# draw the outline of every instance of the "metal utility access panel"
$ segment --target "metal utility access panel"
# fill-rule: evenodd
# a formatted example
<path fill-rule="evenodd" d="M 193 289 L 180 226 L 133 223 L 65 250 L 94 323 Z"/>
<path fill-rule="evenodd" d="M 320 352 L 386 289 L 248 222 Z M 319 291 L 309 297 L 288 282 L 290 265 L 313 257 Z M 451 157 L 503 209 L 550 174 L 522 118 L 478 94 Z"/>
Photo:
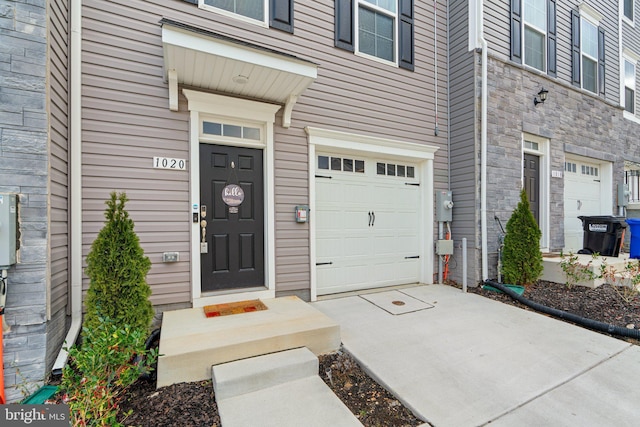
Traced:
<path fill-rule="evenodd" d="M 0 267 L 7 267 L 16 263 L 17 237 L 17 205 L 16 196 L 12 194 L 0 194 Z"/>

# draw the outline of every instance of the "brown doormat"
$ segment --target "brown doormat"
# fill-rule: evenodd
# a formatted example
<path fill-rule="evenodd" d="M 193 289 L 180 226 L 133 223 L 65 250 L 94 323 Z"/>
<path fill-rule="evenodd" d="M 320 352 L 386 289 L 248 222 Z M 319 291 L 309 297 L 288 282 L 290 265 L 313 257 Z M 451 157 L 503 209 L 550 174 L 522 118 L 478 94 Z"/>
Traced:
<path fill-rule="evenodd" d="M 248 300 L 244 301 L 204 306 L 204 312 L 207 318 L 251 312 L 265 310 L 268 308 L 259 300 Z"/>

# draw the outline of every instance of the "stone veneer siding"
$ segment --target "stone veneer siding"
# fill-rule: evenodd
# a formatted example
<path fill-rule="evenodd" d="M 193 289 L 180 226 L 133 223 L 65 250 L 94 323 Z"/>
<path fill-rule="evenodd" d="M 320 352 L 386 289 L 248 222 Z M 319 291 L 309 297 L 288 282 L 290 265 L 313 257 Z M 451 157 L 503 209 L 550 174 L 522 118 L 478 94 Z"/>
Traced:
<path fill-rule="evenodd" d="M 4 335 L 4 365 L 6 396 L 7 402 L 20 401 L 25 393 L 35 391 L 43 382 L 47 373 L 47 311 L 49 226 L 48 215 L 48 133 L 47 102 L 47 6 L 45 0 L 0 1 L 0 192 L 18 194 L 21 241 L 19 263 L 9 269 L 5 320 L 12 330 Z"/>
<path fill-rule="evenodd" d="M 504 227 L 518 202 L 521 185 L 522 134 L 526 133 L 549 139 L 550 170 L 564 171 L 565 153 L 595 158 L 613 163 L 613 186 L 611 190 L 615 196 L 615 184 L 624 180 L 623 171 L 625 160 L 638 161 L 640 142 L 637 138 L 629 138 L 629 135 L 640 135 L 640 125 L 624 119 L 622 108 L 579 89 L 569 84 L 489 55 L 488 68 L 488 121 L 487 220 L 489 260 L 489 277 L 498 277 L 496 271 L 499 227 L 494 220 L 494 215 L 500 218 Z M 549 247 L 551 251 L 560 251 L 564 245 L 564 179 L 549 177 L 550 183 L 549 217 L 550 225 Z M 533 99 L 542 86 L 549 91 L 547 102 L 534 107 Z M 477 86 L 476 111 L 480 112 L 480 65 L 476 76 Z M 480 158 L 480 113 L 477 117 L 477 162 Z M 478 184 L 477 191 L 477 209 L 480 213 L 480 193 Z M 476 240 L 480 243 L 480 227 L 478 223 Z M 617 212 L 617 206 L 611 206 L 611 212 Z M 479 248 L 476 257 L 481 257 Z M 481 274 L 478 270 L 478 282 Z"/>

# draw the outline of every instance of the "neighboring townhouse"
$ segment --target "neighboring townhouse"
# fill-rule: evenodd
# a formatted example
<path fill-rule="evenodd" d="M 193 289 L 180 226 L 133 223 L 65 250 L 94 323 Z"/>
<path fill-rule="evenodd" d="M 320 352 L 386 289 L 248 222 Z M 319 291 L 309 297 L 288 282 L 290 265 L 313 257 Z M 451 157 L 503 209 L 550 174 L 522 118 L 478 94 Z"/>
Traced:
<path fill-rule="evenodd" d="M 0 194 L 18 195 L 19 247 L 16 264 L 0 266 L 7 276 L 5 323 L 11 330 L 4 333 L 4 375 L 7 402 L 22 400 L 27 389 L 31 391 L 47 377 L 62 345 L 68 325 L 67 289 L 69 285 L 68 150 L 68 13 L 66 1 L 2 0 L 0 4 L 0 117 Z M 0 224 L 0 238 L 6 242 L 9 223 Z M 9 198 L 4 196 L 2 202 L 6 207 Z"/>
<path fill-rule="evenodd" d="M 519 191 L 524 185 L 534 214 L 542 231 L 541 246 L 543 252 L 576 251 L 582 248 L 583 226 L 579 216 L 624 214 L 624 197 L 618 198 L 618 190 L 624 190 L 626 169 L 639 161 L 637 137 L 640 133 L 635 92 L 639 39 L 633 17 L 636 4 L 632 1 L 505 0 L 492 2 L 454 0 L 450 5 L 451 185 L 454 201 L 453 238 L 469 238 L 469 281 L 477 283 L 484 278 L 495 277 L 500 232 L 499 219 L 504 227 L 519 199 Z"/>
<path fill-rule="evenodd" d="M 629 130 L 628 138 L 640 140 L 638 132 L 640 124 L 640 114 L 636 92 L 640 63 L 640 28 L 638 24 L 640 18 L 639 11 L 635 8 L 640 7 L 634 0 L 625 0 L 620 2 L 621 13 L 620 26 L 621 49 L 620 62 L 620 91 L 621 103 L 624 107 L 624 117 Z M 635 150 L 630 150 L 629 157 L 625 159 L 625 176 L 630 198 L 629 211 L 629 216 L 640 217 L 640 148 Z"/>
<path fill-rule="evenodd" d="M 10 103 L 17 112 L 5 112 L 8 89 L 2 84 L 0 191 L 19 194 L 22 243 L 19 262 L 8 270 L 9 294 L 6 317 L 13 330 L 5 335 L 5 365 L 39 366 L 27 382 L 41 382 L 51 371 L 58 372 L 67 359 L 60 349 L 63 337 L 73 342 L 80 326 L 83 293 L 89 285 L 82 264 L 104 220 L 104 202 L 112 191 L 125 191 L 129 199 L 128 208 L 143 248 L 153 263 L 147 278 L 157 311 L 247 299 L 294 295 L 310 301 L 324 294 L 407 283 L 433 283 L 438 268 L 434 248 L 437 226 L 434 215 L 434 193 L 448 188 L 448 130 L 447 5 L 445 1 L 381 0 L 323 0 L 308 2 L 289 0 L 116 0 L 62 0 L 58 2 L 3 2 L 18 16 L 36 9 L 39 33 L 36 38 L 16 19 L 13 38 L 0 49 L 3 82 L 14 81 L 17 93 L 34 92 L 38 105 Z M 21 65 L 19 55 L 32 53 L 26 46 L 7 53 L 5 48 L 33 38 L 39 54 L 28 66 Z M 20 399 L 17 385 L 25 381 L 10 370 L 5 380 L 12 400 Z M 38 301 L 32 317 L 21 312 L 30 296 Z M 28 361 L 18 354 L 27 345 L 39 346 Z M 28 168 L 37 169 L 37 182 Z"/>

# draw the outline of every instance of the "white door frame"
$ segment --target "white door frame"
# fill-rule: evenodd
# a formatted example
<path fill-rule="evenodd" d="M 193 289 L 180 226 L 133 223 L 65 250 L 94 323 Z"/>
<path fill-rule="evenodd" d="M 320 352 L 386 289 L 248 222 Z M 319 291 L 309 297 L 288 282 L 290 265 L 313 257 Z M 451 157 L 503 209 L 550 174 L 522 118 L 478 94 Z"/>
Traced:
<path fill-rule="evenodd" d="M 549 139 L 529 134 L 523 133 L 522 138 L 522 149 L 521 162 L 524 162 L 524 153 L 531 154 L 540 157 L 539 182 L 540 193 L 538 196 L 540 203 L 539 209 L 540 219 L 539 227 L 541 231 L 540 247 L 542 252 L 550 252 L 550 202 L 550 157 L 549 153 L 550 149 Z M 538 144 L 538 149 L 525 146 L 525 141 L 532 142 Z M 521 167 L 521 183 L 524 188 L 524 174 L 523 167 Z"/>
<path fill-rule="evenodd" d="M 263 159 L 264 179 L 264 225 L 265 287 L 254 290 L 228 290 L 203 294 L 201 288 L 200 235 L 200 225 L 191 221 L 191 278 L 193 307 L 200 307 L 210 304 L 231 302 L 249 299 L 275 298 L 275 213 L 274 178 L 274 130 L 275 114 L 282 106 L 184 89 L 183 93 L 187 99 L 190 113 L 190 189 L 191 213 L 199 212 L 200 194 L 199 143 L 208 143 L 262 149 L 264 153 Z M 214 119 L 247 123 L 262 130 L 263 136 L 260 141 L 255 141 L 203 135 L 200 124 L 204 116 Z"/>
<path fill-rule="evenodd" d="M 316 160 L 316 149 L 338 153 L 352 154 L 357 153 L 369 157 L 377 157 L 410 161 L 418 164 L 420 171 L 421 196 L 420 201 L 422 221 L 420 227 L 420 233 L 423 242 L 420 256 L 422 260 L 419 277 L 421 283 L 429 284 L 433 283 L 434 259 L 434 214 L 433 210 L 434 198 L 434 157 L 438 147 L 395 140 L 311 127 L 305 127 L 309 144 L 309 196 L 311 221 L 310 232 L 310 296 L 312 301 L 317 301 L 316 254 L 316 230 L 313 221 L 313 214 L 316 210 L 316 192 L 315 188 Z"/>

